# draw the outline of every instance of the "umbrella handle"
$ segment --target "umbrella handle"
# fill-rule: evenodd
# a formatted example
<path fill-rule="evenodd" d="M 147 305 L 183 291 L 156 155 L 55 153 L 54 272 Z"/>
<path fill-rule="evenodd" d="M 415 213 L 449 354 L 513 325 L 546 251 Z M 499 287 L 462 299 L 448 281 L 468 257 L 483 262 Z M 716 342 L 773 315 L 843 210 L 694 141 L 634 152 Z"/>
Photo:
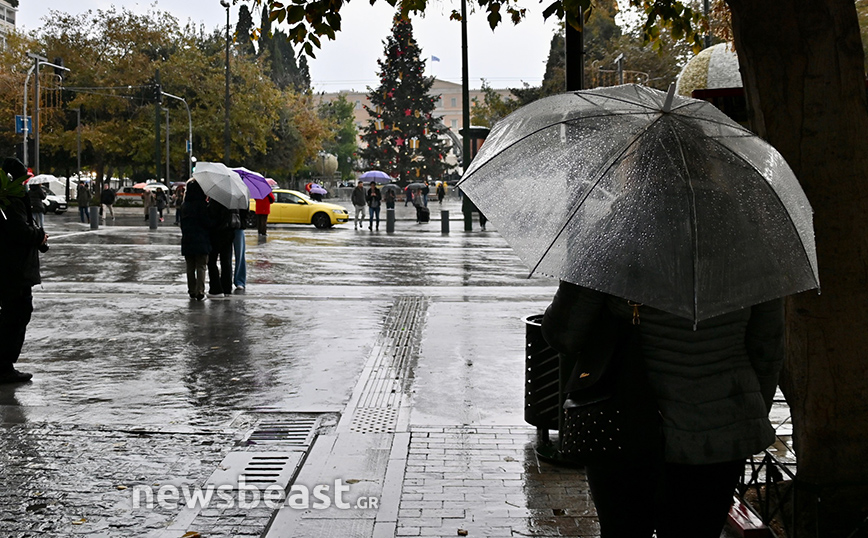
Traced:
<path fill-rule="evenodd" d="M 668 113 L 671 111 L 671 107 L 674 97 L 676 85 L 674 82 L 671 82 L 669 86 L 665 101 L 662 110 L 664 113 Z"/>

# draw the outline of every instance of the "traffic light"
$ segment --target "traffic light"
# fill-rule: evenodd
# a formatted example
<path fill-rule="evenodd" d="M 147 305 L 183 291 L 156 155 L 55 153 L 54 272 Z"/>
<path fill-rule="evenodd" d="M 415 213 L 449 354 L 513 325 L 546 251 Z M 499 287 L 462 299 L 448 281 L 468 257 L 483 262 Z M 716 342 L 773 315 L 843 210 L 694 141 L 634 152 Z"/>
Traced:
<path fill-rule="evenodd" d="M 56 57 L 53 61 L 52 63 L 57 66 L 64 67 L 64 63 L 62 58 L 58 57 Z M 63 77 L 65 70 L 57 67 L 54 67 L 54 71 L 56 75 Z"/>
<path fill-rule="evenodd" d="M 154 96 L 155 102 L 161 104 L 162 102 L 162 95 L 161 84 L 157 83 L 154 86 Z"/>

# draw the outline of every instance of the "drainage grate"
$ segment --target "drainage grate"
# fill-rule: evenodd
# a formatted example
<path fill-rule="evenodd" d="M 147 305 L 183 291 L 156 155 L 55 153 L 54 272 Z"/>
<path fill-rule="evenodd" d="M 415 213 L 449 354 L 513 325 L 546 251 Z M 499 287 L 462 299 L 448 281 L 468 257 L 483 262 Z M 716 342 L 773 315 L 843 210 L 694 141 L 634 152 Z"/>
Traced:
<path fill-rule="evenodd" d="M 361 433 L 395 433 L 399 411 L 398 408 L 358 408 L 354 410 L 350 431 Z"/>
<path fill-rule="evenodd" d="M 217 469 L 206 482 L 206 486 L 230 486 L 235 490 L 241 481 L 248 486 L 252 485 L 266 487 L 272 484 L 276 484 L 284 488 L 289 484 L 303 456 L 302 452 L 279 453 L 275 452 L 230 452 L 219 465 Z"/>
<path fill-rule="evenodd" d="M 253 431 L 247 439 L 247 444 L 278 443 L 282 446 L 307 448 L 311 443 L 319 421 L 318 417 L 306 417 L 270 418 L 264 418 L 257 423 Z"/>
<path fill-rule="evenodd" d="M 386 320 L 380 340 L 379 350 L 371 365 L 371 369 L 357 404 L 357 408 L 399 407 L 408 381 L 412 363 L 418 356 L 421 333 L 427 308 L 427 302 L 424 298 L 414 297 L 398 297 Z"/>

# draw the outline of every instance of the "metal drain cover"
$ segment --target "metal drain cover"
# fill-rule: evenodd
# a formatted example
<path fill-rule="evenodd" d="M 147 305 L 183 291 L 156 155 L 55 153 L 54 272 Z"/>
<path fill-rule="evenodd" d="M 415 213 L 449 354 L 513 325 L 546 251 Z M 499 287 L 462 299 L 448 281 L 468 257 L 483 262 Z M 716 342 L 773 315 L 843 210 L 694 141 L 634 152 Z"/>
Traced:
<path fill-rule="evenodd" d="M 277 452 L 230 452 L 219 465 L 217 470 L 210 476 L 205 485 L 218 487 L 228 485 L 237 488 L 241 479 L 248 486 L 252 485 L 266 487 L 272 484 L 277 484 L 285 489 L 292 478 L 303 456 L 302 452 L 281 453 Z"/>
<path fill-rule="evenodd" d="M 396 429 L 399 410 L 396 408 L 358 408 L 353 411 L 353 416 L 350 431 L 361 433 L 394 433 Z"/>
<path fill-rule="evenodd" d="M 306 448 L 311 444 L 319 421 L 318 417 L 304 417 L 264 418 L 256 423 L 253 431 L 246 440 L 248 444 L 277 443 L 282 446 Z"/>

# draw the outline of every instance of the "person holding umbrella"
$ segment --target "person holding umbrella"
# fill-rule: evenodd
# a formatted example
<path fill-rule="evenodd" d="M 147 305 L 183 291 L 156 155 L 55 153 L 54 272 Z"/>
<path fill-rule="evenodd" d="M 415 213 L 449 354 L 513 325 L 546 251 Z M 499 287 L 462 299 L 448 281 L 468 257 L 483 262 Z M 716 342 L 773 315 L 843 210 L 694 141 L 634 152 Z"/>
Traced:
<path fill-rule="evenodd" d="M 616 354 L 624 367 L 611 375 L 631 381 L 645 380 L 649 401 L 625 409 L 651 409 L 653 418 L 626 429 L 637 432 L 650 423 L 656 434 L 628 438 L 644 450 L 629 453 L 619 443 L 608 461 L 586 456 L 585 467 L 603 538 L 649 538 L 656 532 L 658 537 L 719 538 L 745 460 L 769 446 L 776 436 L 768 417 L 784 355 L 784 297 L 819 287 L 811 207 L 793 172 L 775 149 L 707 103 L 633 84 L 548 96 L 522 108 L 497 123 L 459 183 L 465 194 L 498 225 L 498 230 L 532 271 L 559 277 L 559 288 L 542 321 L 542 334 L 550 346 L 561 353 L 565 425 L 583 394 L 575 380 L 593 379 Z M 563 185 L 562 192 L 529 196 L 528 185 Z M 584 436 L 578 427 L 578 442 L 604 444 L 607 436 Z M 581 444 L 563 442 L 562 453 L 581 451 Z M 623 328 L 636 335 L 626 347 Z M 594 415 L 601 424 L 619 417 Z"/>
<path fill-rule="evenodd" d="M 354 224 L 354 229 L 358 229 L 364 219 L 364 215 L 366 204 L 366 196 L 362 180 L 359 180 L 351 195 L 351 201 L 355 209 Z"/>
<path fill-rule="evenodd" d="M 232 226 L 233 219 L 231 210 L 213 198 L 208 198 L 207 213 L 212 225 L 209 231 L 211 248 L 208 258 L 209 286 L 208 296 L 213 298 L 226 297 L 231 295 L 233 278 L 232 267 L 232 256 L 234 233 Z"/>
<path fill-rule="evenodd" d="M 255 200 L 255 211 L 257 223 L 258 234 L 263 237 L 267 237 L 267 224 L 268 216 L 270 213 L 271 206 L 276 200 L 273 193 L 268 193 L 265 197 Z"/>
<path fill-rule="evenodd" d="M 376 229 L 379 230 L 380 215 L 380 211 L 382 196 L 375 181 L 371 181 L 369 190 L 367 191 L 365 200 L 369 208 L 369 230 L 372 230 L 374 222 L 374 217 L 376 217 Z"/>
<path fill-rule="evenodd" d="M 195 179 L 191 179 L 187 183 L 183 202 L 175 212 L 180 216 L 180 225 L 182 234 L 181 245 L 182 254 L 185 258 L 188 293 L 191 299 L 202 301 L 205 297 L 205 278 L 209 255 L 212 248 L 211 244 L 210 231 L 212 224 L 208 214 L 208 209 L 205 195 L 201 187 Z"/>

